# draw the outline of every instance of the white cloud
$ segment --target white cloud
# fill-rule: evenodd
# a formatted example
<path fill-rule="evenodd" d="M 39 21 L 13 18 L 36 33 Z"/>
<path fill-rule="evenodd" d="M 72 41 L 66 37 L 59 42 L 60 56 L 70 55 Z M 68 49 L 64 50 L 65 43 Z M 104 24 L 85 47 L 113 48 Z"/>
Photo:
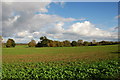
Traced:
<path fill-rule="evenodd" d="M 9 17 L 7 21 L 3 21 L 3 24 L 6 24 L 6 26 L 10 26 L 11 25 L 15 22 L 17 21 L 17 19 L 21 16 L 18 15 L 16 16 L 14 16 L 10 18 Z"/>
<path fill-rule="evenodd" d="M 49 3 L 50 2 L 36 3 L 27 2 L 29 3 L 22 2 L 18 3 L 20 2 L 16 2 L 9 4 L 8 3 L 11 3 L 10 2 L 6 3 L 4 3 L 2 4 L 2 8 L 3 10 L 2 15 L 3 29 L 2 28 L 3 32 L 3 36 L 14 36 L 11 34 L 15 34 L 15 33 L 23 31 L 28 29 L 32 27 L 30 25 L 35 22 L 37 22 L 32 20 L 34 18 L 35 14 L 35 12 L 39 11 L 42 12 L 47 12 L 47 6 Z M 19 18 L 18 16 L 19 14 Z M 36 25 L 38 25 L 37 23 Z M 43 10 L 44 9 L 46 10 Z"/>
<path fill-rule="evenodd" d="M 73 24 L 67 29 L 64 29 L 64 24 L 66 23 L 60 22 L 55 25 L 53 25 L 55 26 L 50 28 L 52 29 L 48 29 L 43 31 L 38 31 L 32 32 L 32 33 L 28 31 L 18 32 L 14 37 L 14 38 L 16 42 L 21 41 L 27 42 L 32 39 L 34 39 L 38 41 L 40 36 L 46 36 L 51 39 L 64 40 L 76 40 L 80 39 L 87 40 L 94 40 L 92 39 L 101 40 L 113 40 L 118 38 L 117 33 L 115 32 L 110 32 L 102 30 L 96 27 L 94 27 L 96 26 L 88 21 L 84 21 L 86 22 L 80 22 L 82 23 L 78 22 Z"/>
<path fill-rule="evenodd" d="M 62 22 L 60 22 L 56 24 L 55 23 L 54 27 L 52 27 L 48 28 L 47 33 L 54 34 L 59 34 L 60 32 L 60 34 L 64 32 L 64 28 L 63 27 L 64 23 Z"/>
<path fill-rule="evenodd" d="M 66 31 L 69 33 L 73 33 L 84 36 L 93 37 L 111 37 L 111 33 L 106 31 L 100 30 L 102 29 L 97 28 L 92 24 L 88 21 L 86 21 L 82 23 L 79 22 L 74 24 L 70 27 L 71 28 Z"/>
<path fill-rule="evenodd" d="M 77 40 L 79 39 L 90 40 L 94 39 L 99 40 L 113 40 L 118 38 L 117 35 L 117 33 L 116 32 L 112 32 L 106 31 L 96 27 L 95 25 L 88 21 L 83 21 L 85 22 L 78 22 L 71 25 L 68 29 L 64 29 L 64 25 L 59 24 L 61 25 L 55 27 L 51 30 L 52 29 L 48 29 L 47 33 L 50 35 L 47 35 L 53 38 L 56 38 L 62 40 L 60 39 L 65 40 L 67 40 L 65 39 L 70 40 Z"/>
<path fill-rule="evenodd" d="M 9 3 L 3 3 L 2 8 L 3 6 L 3 13 L 2 17 L 3 23 L 3 30 L 2 28 L 3 33 L 3 37 L 13 37 L 16 41 L 17 42 L 26 42 L 32 39 L 32 38 L 39 39 L 40 36 L 46 36 L 52 39 L 57 39 L 61 40 L 63 39 L 76 40 L 82 38 L 86 39 L 91 38 L 107 38 L 109 39 L 114 34 L 110 32 L 102 30 L 98 28 L 94 25 L 88 21 L 82 22 L 80 22 L 82 20 L 85 20 L 85 18 L 78 19 L 72 18 L 66 18 L 56 15 L 44 14 L 49 11 L 48 10 L 50 2 L 32 3 L 25 3 L 23 2 L 19 3 L 15 2 L 13 3 L 7 2 Z M 75 23 L 74 23 L 66 29 L 66 23 L 69 23 L 74 21 L 79 21 L 79 22 Z M 36 12 L 40 12 L 42 14 L 35 14 Z M 116 38 L 114 36 L 112 38 Z"/>
<path fill-rule="evenodd" d="M 30 33 L 28 31 L 24 31 L 22 32 L 18 32 L 15 36 L 19 38 L 23 38 L 27 36 L 30 36 Z"/>
<path fill-rule="evenodd" d="M 20 8 L 20 11 L 18 10 L 19 17 L 18 15 L 14 16 L 10 15 L 11 17 L 4 18 L 9 15 L 10 14 L 5 14 L 3 16 L 4 20 L 3 18 L 3 36 L 14 36 L 11 34 L 15 34 L 15 33 L 27 30 L 32 33 L 33 32 L 39 31 L 43 28 L 46 28 L 50 26 L 54 26 L 57 24 L 55 23 L 62 22 L 69 22 L 78 20 L 79 19 L 69 18 L 64 18 L 56 15 L 42 14 L 34 14 L 33 15 L 34 11 L 33 12 L 29 12 L 29 8 L 27 12 L 27 9 L 23 10 L 25 9 L 21 10 Z M 4 13 L 7 11 L 5 9 L 5 12 L 3 10 L 3 14 Z M 12 15 L 12 12 L 11 13 Z"/>

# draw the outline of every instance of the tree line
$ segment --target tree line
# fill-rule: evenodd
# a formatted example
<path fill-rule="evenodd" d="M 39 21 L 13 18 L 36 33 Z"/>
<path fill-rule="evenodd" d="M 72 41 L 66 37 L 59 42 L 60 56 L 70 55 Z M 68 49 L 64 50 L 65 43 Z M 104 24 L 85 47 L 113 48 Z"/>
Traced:
<path fill-rule="evenodd" d="M 115 42 L 111 41 L 104 41 L 96 42 L 96 40 L 94 40 L 91 42 L 81 40 L 75 41 L 70 42 L 70 41 L 67 40 L 63 41 L 56 41 L 48 39 L 46 36 L 42 36 L 41 38 L 40 36 L 40 40 L 37 44 L 35 40 L 31 40 L 28 44 L 29 47 L 67 47 L 82 46 L 90 46 L 105 45 L 109 45 L 120 44 L 120 42 L 116 41 Z M 12 39 L 8 39 L 5 45 L 7 47 L 15 47 L 16 45 L 15 41 Z"/>

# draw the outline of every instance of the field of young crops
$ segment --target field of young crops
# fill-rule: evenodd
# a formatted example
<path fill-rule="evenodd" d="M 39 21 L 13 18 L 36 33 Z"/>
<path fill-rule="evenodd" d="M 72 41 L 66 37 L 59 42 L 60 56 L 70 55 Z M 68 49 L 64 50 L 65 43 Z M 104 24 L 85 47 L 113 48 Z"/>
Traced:
<path fill-rule="evenodd" d="M 104 80 L 102 79 L 111 80 L 119 79 L 119 75 L 120 67 L 118 63 L 118 45 L 110 45 L 108 46 L 90 46 L 72 47 L 55 47 L 33 48 L 29 48 L 26 46 L 17 46 L 14 48 L 3 48 L 3 55 L 2 74 L 2 78 L 5 79 L 16 79 L 27 80 L 39 79 L 59 79 L 57 80 L 66 79 L 64 80 L 69 79 L 79 80 L 77 79 L 84 80 L 99 80 L 97 79 Z"/>

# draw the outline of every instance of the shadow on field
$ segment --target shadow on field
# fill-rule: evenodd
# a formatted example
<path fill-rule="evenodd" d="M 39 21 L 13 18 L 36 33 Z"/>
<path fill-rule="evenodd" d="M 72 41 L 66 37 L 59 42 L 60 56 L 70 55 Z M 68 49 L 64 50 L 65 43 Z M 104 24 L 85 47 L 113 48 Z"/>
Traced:
<path fill-rule="evenodd" d="M 120 51 L 114 51 L 116 52 L 112 52 L 110 53 L 116 54 L 120 54 Z"/>

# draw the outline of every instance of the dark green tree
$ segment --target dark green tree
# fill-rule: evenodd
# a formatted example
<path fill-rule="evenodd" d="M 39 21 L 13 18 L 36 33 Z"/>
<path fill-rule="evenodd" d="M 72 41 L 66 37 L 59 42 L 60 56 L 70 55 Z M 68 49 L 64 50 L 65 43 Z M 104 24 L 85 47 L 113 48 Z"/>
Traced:
<path fill-rule="evenodd" d="M 47 39 L 43 39 L 41 42 L 42 47 L 49 47 L 49 40 Z"/>
<path fill-rule="evenodd" d="M 46 36 L 42 36 L 41 38 L 40 36 L 40 40 L 44 40 L 48 38 Z"/>
<path fill-rule="evenodd" d="M 35 46 L 38 47 L 49 47 L 50 43 L 49 45 L 50 40 L 49 39 L 48 40 L 46 36 L 42 36 L 41 38 L 40 36 L 40 40 L 42 41 L 38 42 L 39 43 Z"/>
<path fill-rule="evenodd" d="M 78 46 L 78 43 L 76 41 L 72 41 L 71 45 L 74 46 Z"/>
<path fill-rule="evenodd" d="M 16 45 L 14 40 L 12 39 L 8 39 L 6 43 L 6 47 L 15 47 L 15 45 Z"/>

